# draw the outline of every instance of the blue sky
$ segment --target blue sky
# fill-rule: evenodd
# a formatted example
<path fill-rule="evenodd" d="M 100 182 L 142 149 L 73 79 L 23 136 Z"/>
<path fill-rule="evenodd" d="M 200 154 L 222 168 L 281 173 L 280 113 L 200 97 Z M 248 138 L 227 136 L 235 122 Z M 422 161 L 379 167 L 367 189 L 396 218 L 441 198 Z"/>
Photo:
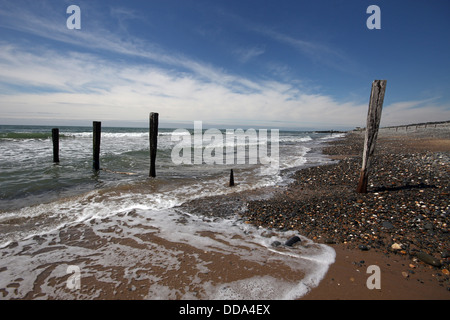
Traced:
<path fill-rule="evenodd" d="M 198 119 L 214 127 L 270 127 L 308 129 L 342 129 L 365 125 L 371 82 L 376 79 L 387 79 L 387 87 L 382 118 L 382 126 L 429 121 L 450 120 L 450 58 L 449 23 L 450 1 L 319 0 L 315 1 L 288 0 L 191 0 L 25 1 L 0 1 L 0 124 L 90 125 L 93 120 L 103 121 L 106 125 L 147 126 L 149 112 L 159 112 L 162 126 L 183 126 Z M 81 8 L 81 29 L 68 30 L 66 8 L 73 3 Z M 381 10 L 381 29 L 368 30 L 365 23 L 371 15 L 365 12 L 370 5 L 377 5 Z"/>

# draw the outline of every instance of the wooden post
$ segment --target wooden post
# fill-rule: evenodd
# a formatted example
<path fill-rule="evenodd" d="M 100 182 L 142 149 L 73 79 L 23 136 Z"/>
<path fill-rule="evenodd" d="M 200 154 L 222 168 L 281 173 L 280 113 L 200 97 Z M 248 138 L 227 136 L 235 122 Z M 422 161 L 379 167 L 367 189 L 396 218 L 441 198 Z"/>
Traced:
<path fill-rule="evenodd" d="M 369 105 L 366 130 L 365 135 L 363 156 L 362 165 L 359 182 L 357 188 L 357 193 L 367 193 L 368 173 L 370 165 L 370 157 L 373 155 L 375 148 L 381 116 L 387 80 L 375 80 L 372 84 L 371 95 Z"/>
<path fill-rule="evenodd" d="M 52 131 L 53 150 L 53 162 L 55 163 L 59 163 L 59 129 L 57 128 L 53 128 Z"/>
<path fill-rule="evenodd" d="M 232 170 L 231 168 L 230 175 L 230 179 L 229 186 L 232 187 L 235 185 L 234 180 L 233 168 Z"/>
<path fill-rule="evenodd" d="M 100 170 L 100 150 L 101 130 L 101 122 L 94 121 L 93 124 L 93 169 L 97 171 Z"/>
<path fill-rule="evenodd" d="M 156 159 L 157 147 L 158 125 L 158 121 L 159 115 L 158 113 L 152 113 L 154 112 L 150 113 L 149 122 L 149 129 L 150 151 L 150 171 L 149 176 L 152 177 L 156 177 L 155 163 Z"/>

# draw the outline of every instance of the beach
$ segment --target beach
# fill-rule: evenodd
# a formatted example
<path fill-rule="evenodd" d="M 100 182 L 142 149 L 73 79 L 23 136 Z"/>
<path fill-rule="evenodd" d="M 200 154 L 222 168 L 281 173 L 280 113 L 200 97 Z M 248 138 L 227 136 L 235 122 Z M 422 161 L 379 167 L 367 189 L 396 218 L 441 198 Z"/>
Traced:
<path fill-rule="evenodd" d="M 155 198 L 156 187 L 147 181 L 116 187 L 32 207 L 39 214 L 35 220 L 42 219 L 40 212 L 73 208 L 65 214 L 93 212 L 61 227 L 13 242 L 1 248 L 2 263 L 0 267 L 1 299 L 133 299 L 205 300 L 216 299 L 247 300 L 303 299 L 307 300 L 450 299 L 448 244 L 450 130 L 445 124 L 435 128 L 399 129 L 381 129 L 369 177 L 368 194 L 355 193 L 360 167 L 364 132 L 352 131 L 343 136 L 311 146 L 310 154 L 325 154 L 329 161 L 306 163 L 303 169 L 289 173 L 288 183 L 246 189 L 237 170 L 235 188 L 226 187 L 226 181 L 220 182 L 226 191 L 218 195 L 194 197 L 171 207 L 149 209 L 147 202 Z M 433 257 L 439 266 L 432 266 L 423 253 Z M 301 240 L 290 247 L 284 244 L 295 237 Z M 169 197 L 173 192 L 169 190 L 160 194 L 161 200 Z"/>
<path fill-rule="evenodd" d="M 249 203 L 246 215 L 250 222 L 260 225 L 296 229 L 302 234 L 320 243 L 326 243 L 336 250 L 336 259 L 319 285 L 301 298 L 306 299 L 391 299 L 399 300 L 410 299 L 450 299 L 449 266 L 449 249 L 448 218 L 450 213 L 449 198 L 449 168 L 450 134 L 446 125 L 436 128 L 393 128 L 380 130 L 369 178 L 369 189 L 367 194 L 359 194 L 355 192 L 360 167 L 364 132 L 350 132 L 345 139 L 330 143 L 322 151 L 335 159 L 340 159 L 338 164 L 307 168 L 296 173 L 295 182 L 270 200 Z M 368 266 L 379 266 L 379 288 L 369 289 L 367 283 L 373 272 Z M 421 260 L 422 252 L 434 257 L 440 266 L 435 266 Z"/>
<path fill-rule="evenodd" d="M 203 209 L 199 202 L 188 204 L 200 213 L 204 214 L 230 211 L 230 203 L 242 201 L 245 209 L 242 215 L 248 223 L 275 230 L 295 230 L 317 243 L 323 243 L 333 248 L 337 255 L 321 282 L 300 299 L 307 300 L 450 300 L 449 253 L 450 246 L 448 224 L 450 212 L 449 196 L 450 158 L 450 127 L 446 124 L 434 127 L 384 128 L 380 129 L 375 153 L 369 177 L 368 194 L 356 194 L 365 131 L 350 131 L 345 138 L 327 143 L 320 151 L 339 162 L 320 166 L 314 166 L 297 171 L 291 184 L 283 188 L 266 188 L 257 192 L 266 196 L 263 200 L 250 200 L 248 193 L 217 200 L 214 206 Z M 369 266 L 379 266 L 379 288 L 369 288 L 374 273 Z M 419 252 L 425 253 L 439 261 L 440 266 L 434 266 L 418 257 Z"/>

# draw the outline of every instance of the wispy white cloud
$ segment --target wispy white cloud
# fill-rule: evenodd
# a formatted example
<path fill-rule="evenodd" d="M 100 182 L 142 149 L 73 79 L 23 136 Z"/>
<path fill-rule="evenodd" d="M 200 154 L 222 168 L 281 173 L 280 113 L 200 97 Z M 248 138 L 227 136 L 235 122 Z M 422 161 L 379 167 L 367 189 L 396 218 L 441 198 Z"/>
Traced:
<path fill-rule="evenodd" d="M 265 53 L 265 49 L 261 46 L 252 46 L 250 47 L 243 47 L 237 48 L 233 50 L 233 53 L 241 63 L 245 63 L 253 59 L 254 58 L 259 56 Z"/>
<path fill-rule="evenodd" d="M 256 32 L 264 35 L 287 46 L 292 48 L 310 60 L 310 61 L 317 62 L 327 67 L 348 73 L 355 73 L 355 70 L 362 69 L 355 62 L 340 49 L 315 41 L 308 41 L 298 38 L 279 32 L 273 30 L 264 26 L 252 26 L 251 29 Z"/>
<path fill-rule="evenodd" d="M 272 27 L 268 25 L 261 24 L 245 19 L 238 14 L 227 11 L 222 8 L 216 12 L 225 18 L 231 20 L 236 24 L 240 26 L 248 32 L 261 36 L 263 36 L 297 52 L 311 62 L 318 63 L 327 67 L 347 73 L 354 74 L 361 70 L 362 66 L 358 65 L 355 61 L 341 49 L 318 40 L 313 41 L 300 38 L 300 37 L 278 31 L 276 27 Z"/>

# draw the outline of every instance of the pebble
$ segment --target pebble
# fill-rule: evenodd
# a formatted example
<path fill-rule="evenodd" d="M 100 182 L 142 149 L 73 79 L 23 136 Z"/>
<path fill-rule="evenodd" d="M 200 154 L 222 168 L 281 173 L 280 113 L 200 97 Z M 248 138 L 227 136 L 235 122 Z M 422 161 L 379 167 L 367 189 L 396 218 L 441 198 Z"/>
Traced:
<path fill-rule="evenodd" d="M 361 244 L 361 245 L 358 246 L 359 249 L 363 251 L 368 251 L 369 249 L 370 248 L 366 245 Z"/>
<path fill-rule="evenodd" d="M 441 263 L 439 260 L 432 256 L 423 252 L 418 252 L 417 255 L 418 258 L 422 261 L 433 266 L 437 267 L 441 267 Z"/>
<path fill-rule="evenodd" d="M 281 242 L 277 241 L 273 241 L 271 244 L 271 246 L 276 247 L 280 246 L 281 244 Z"/>
<path fill-rule="evenodd" d="M 387 229 L 391 229 L 394 228 L 394 225 L 391 223 L 387 221 L 383 221 L 382 224 L 383 227 Z"/>
<path fill-rule="evenodd" d="M 298 242 L 302 241 L 301 240 L 298 236 L 293 236 L 293 237 L 286 241 L 285 244 L 287 246 L 291 246 Z"/>

